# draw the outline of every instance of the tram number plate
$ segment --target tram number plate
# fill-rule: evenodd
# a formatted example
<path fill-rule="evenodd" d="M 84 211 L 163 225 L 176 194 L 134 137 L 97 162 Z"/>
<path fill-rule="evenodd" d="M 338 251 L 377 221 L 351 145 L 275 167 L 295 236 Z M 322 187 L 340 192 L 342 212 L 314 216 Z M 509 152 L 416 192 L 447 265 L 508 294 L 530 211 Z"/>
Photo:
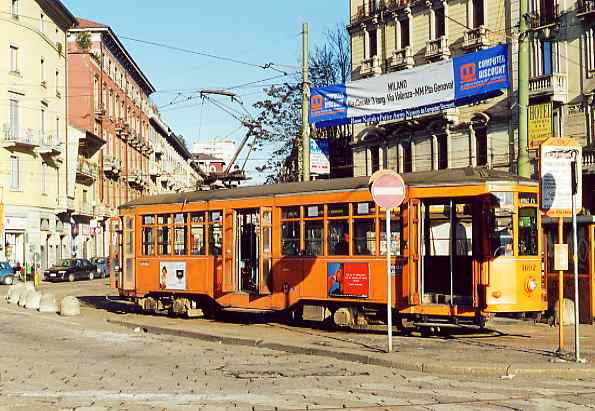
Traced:
<path fill-rule="evenodd" d="M 568 270 L 568 244 L 554 244 L 554 270 L 559 271 L 564 271 Z"/>

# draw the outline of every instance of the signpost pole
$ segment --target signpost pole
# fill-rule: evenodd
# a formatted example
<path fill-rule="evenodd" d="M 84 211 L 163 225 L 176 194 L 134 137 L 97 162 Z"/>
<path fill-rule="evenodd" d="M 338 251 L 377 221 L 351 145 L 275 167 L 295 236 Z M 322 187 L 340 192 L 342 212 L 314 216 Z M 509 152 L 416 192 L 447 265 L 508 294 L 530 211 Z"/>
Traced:
<path fill-rule="evenodd" d="M 561 355 L 564 349 L 564 328 L 563 330 L 564 322 L 564 306 L 563 283 L 563 270 L 559 270 L 558 285 L 558 290 L 559 304 L 558 308 L 559 316 L 559 346 L 558 351 Z M 563 217 L 558 217 L 558 244 L 564 244 L 563 239 Z"/>
<path fill-rule="evenodd" d="M 574 330 L 575 346 L 575 362 L 581 362 L 580 357 L 580 338 L 579 325 L 580 327 L 579 318 L 579 288 L 578 265 L 578 252 L 577 229 L 577 221 L 576 198 L 577 182 L 576 178 L 577 168 L 576 160 L 571 163 L 572 171 L 572 214 L 573 236 L 573 260 L 574 282 L 574 314 L 575 326 Z"/>
<path fill-rule="evenodd" d="M 387 313 L 388 343 L 388 347 L 387 352 L 390 353 L 392 352 L 392 284 L 391 261 L 391 220 L 390 216 L 391 210 L 390 208 L 386 208 L 386 249 L 387 283 Z"/>

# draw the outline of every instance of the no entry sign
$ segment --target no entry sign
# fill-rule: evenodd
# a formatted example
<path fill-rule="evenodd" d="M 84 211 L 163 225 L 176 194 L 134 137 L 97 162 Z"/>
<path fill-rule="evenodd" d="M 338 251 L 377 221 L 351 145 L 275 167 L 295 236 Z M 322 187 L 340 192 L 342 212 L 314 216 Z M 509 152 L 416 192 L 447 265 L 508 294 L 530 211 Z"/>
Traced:
<path fill-rule="evenodd" d="M 370 190 L 375 203 L 386 209 L 392 209 L 400 206 L 406 197 L 406 186 L 401 176 L 392 170 L 382 170 L 373 174 L 370 180 Z"/>

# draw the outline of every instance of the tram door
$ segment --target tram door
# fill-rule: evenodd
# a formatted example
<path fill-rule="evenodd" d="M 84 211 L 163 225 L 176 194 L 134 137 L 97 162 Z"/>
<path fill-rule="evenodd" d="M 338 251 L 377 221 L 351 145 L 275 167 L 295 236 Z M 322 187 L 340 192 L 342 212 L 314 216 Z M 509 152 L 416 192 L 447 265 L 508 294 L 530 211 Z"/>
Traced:
<path fill-rule="evenodd" d="M 420 245 L 420 293 L 423 304 L 440 304 L 464 306 L 471 306 L 473 302 L 473 210 L 472 203 L 459 200 L 441 200 L 437 201 L 431 200 L 423 201 L 421 206 L 420 231 L 421 238 Z"/>
<path fill-rule="evenodd" d="M 235 246 L 234 259 L 234 270 L 237 280 L 239 291 L 249 293 L 258 294 L 260 291 L 260 281 L 261 263 L 260 259 L 261 237 L 261 226 L 260 222 L 261 218 L 259 209 L 235 210 L 234 233 Z"/>
<path fill-rule="evenodd" d="M 109 246 L 109 261 L 108 266 L 110 282 L 110 288 L 119 288 L 122 283 L 121 273 L 122 273 L 121 267 L 122 255 L 122 233 L 120 225 L 120 217 L 114 217 L 109 220 L 109 233 L 110 237 Z"/>
<path fill-rule="evenodd" d="M 123 258 L 122 275 L 121 288 L 125 290 L 135 290 L 135 251 L 134 247 L 135 245 L 134 216 L 123 216 L 123 228 L 122 232 L 123 236 Z"/>

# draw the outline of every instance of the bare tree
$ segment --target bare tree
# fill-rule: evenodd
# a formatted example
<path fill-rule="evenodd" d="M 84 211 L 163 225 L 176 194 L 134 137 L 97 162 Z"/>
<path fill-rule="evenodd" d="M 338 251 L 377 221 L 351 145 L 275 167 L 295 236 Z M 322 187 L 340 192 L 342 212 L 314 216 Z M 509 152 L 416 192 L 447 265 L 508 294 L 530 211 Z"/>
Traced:
<path fill-rule="evenodd" d="M 257 148 L 270 150 L 274 146 L 269 159 L 256 170 L 261 171 L 268 171 L 267 182 L 297 181 L 299 177 L 299 154 L 301 150 L 301 96 L 301 78 L 296 76 L 295 83 L 272 87 L 265 89 L 266 97 L 253 105 L 258 110 L 257 121 L 260 127 L 256 136 Z M 349 35 L 341 24 L 326 33 L 324 44 L 315 48 L 309 57 L 309 71 L 311 87 L 323 87 L 349 81 L 351 73 L 350 44 Z M 315 131 L 312 137 L 329 139 L 331 163 L 331 176 L 344 176 L 350 174 L 351 156 L 349 148 L 350 135 L 348 126 L 338 126 Z"/>

